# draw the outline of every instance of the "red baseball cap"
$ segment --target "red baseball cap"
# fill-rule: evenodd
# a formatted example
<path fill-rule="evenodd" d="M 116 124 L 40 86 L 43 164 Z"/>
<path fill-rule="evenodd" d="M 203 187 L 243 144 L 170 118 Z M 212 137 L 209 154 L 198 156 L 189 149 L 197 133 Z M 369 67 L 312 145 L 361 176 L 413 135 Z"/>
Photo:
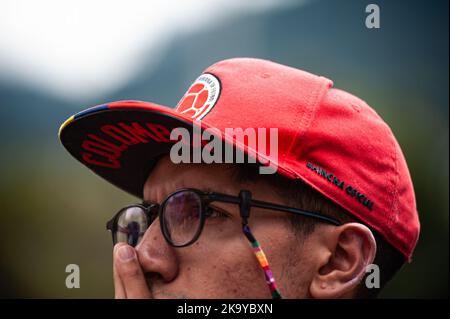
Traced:
<path fill-rule="evenodd" d="M 216 128 L 221 132 L 224 141 L 245 150 L 245 146 L 226 134 L 226 128 L 278 128 L 278 153 L 276 158 L 269 154 L 267 160 L 278 167 L 278 173 L 292 179 L 300 179 L 356 217 L 377 232 L 390 244 L 410 260 L 419 236 L 420 227 L 413 186 L 404 156 L 391 130 L 378 114 L 361 99 L 344 91 L 334 88 L 331 80 L 297 69 L 265 60 L 248 58 L 236 58 L 221 61 L 207 68 L 192 84 L 175 109 L 141 101 L 119 101 L 93 107 L 76 114 L 63 123 L 59 132 L 60 139 L 65 148 L 77 159 L 98 175 L 127 192 L 142 198 L 143 186 L 154 164 L 161 155 L 169 153 L 174 141 L 170 141 L 170 132 L 175 128 L 193 129 L 201 119 L 201 129 Z"/>

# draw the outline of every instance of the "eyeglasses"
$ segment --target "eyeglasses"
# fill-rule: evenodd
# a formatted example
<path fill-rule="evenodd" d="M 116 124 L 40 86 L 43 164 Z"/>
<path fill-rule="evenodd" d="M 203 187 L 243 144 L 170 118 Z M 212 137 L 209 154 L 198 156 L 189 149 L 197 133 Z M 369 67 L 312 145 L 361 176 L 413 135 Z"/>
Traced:
<path fill-rule="evenodd" d="M 238 196 L 234 196 L 213 192 L 205 192 L 195 189 L 188 188 L 179 190 L 171 194 L 160 204 L 143 205 L 139 204 L 127 206 L 122 209 L 107 223 L 106 228 L 111 231 L 113 243 L 124 242 L 134 247 L 139 243 L 148 227 L 159 217 L 161 231 L 165 239 L 171 246 L 179 248 L 188 246 L 194 243 L 201 235 L 205 222 L 215 211 L 209 204 L 216 202 L 230 203 L 239 205 L 244 233 L 254 249 L 257 258 L 265 273 L 268 284 L 274 298 L 280 297 L 266 258 L 259 244 L 251 232 L 247 222 L 250 215 L 250 208 L 255 207 L 270 210 L 289 213 L 317 219 L 323 222 L 338 226 L 342 224 L 337 220 L 319 213 L 257 200 L 253 200 L 250 191 L 241 190 Z"/>
<path fill-rule="evenodd" d="M 199 237 L 204 226 L 205 220 L 213 214 L 213 210 L 209 205 L 214 202 L 220 202 L 236 204 L 240 205 L 242 218 L 249 218 L 250 207 L 255 207 L 300 215 L 315 218 L 328 223 L 336 225 L 342 224 L 336 219 L 317 213 L 271 203 L 251 199 L 251 193 L 247 191 L 243 191 L 237 196 L 233 196 L 212 192 L 206 193 L 196 189 L 181 189 L 171 194 L 163 201 L 161 205 L 153 204 L 147 206 L 139 204 L 127 206 L 119 211 L 107 224 L 107 229 L 112 232 L 113 243 L 124 242 L 132 246 L 136 246 L 144 234 L 146 230 L 158 216 L 163 236 L 170 245 L 176 247 L 184 247 L 193 244 Z"/>

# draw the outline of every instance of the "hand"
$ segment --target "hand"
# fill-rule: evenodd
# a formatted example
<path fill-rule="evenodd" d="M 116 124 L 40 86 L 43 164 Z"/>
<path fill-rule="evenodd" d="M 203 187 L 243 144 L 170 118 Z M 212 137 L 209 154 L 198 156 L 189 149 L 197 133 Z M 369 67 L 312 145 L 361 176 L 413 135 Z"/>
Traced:
<path fill-rule="evenodd" d="M 113 255 L 113 272 L 115 292 L 115 299 L 149 299 L 153 297 L 148 287 L 141 267 L 138 260 L 136 252 L 134 248 L 124 243 L 119 243 L 114 246 Z"/>

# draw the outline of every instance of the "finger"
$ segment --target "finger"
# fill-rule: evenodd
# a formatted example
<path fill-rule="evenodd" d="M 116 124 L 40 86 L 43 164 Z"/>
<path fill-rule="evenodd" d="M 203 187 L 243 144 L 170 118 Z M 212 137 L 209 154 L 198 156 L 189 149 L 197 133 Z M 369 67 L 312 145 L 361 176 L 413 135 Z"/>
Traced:
<path fill-rule="evenodd" d="M 134 299 L 141 298 L 152 298 L 152 296 L 147 285 L 142 269 L 137 258 L 136 251 L 130 245 L 121 245 L 116 249 L 115 264 L 116 270 L 125 291 L 126 298 Z"/>
<path fill-rule="evenodd" d="M 125 244 L 123 243 L 119 243 L 114 246 L 113 253 L 113 278 L 115 293 L 115 298 L 118 299 L 125 299 L 126 297 L 125 289 L 117 271 L 116 263 L 115 260 L 116 252 L 119 247 L 120 246 Z"/>

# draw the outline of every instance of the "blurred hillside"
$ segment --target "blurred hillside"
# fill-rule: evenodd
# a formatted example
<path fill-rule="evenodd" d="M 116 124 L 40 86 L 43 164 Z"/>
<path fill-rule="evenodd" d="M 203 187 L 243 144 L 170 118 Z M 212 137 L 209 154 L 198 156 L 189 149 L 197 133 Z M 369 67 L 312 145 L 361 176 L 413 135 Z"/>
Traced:
<path fill-rule="evenodd" d="M 152 56 L 143 54 L 141 71 L 122 88 L 106 96 L 74 102 L 51 96 L 42 91 L 3 78 L 0 82 L 0 139 L 2 147 L 0 158 L 0 199 L 4 239 L 0 244 L 0 297 L 113 297 L 109 235 L 104 229 L 104 223 L 119 207 L 136 200 L 99 179 L 67 154 L 57 140 L 58 126 L 72 114 L 84 108 L 109 101 L 123 99 L 146 100 L 173 107 L 192 81 L 209 65 L 221 59 L 240 56 L 265 58 L 325 76 L 333 80 L 336 87 L 346 90 L 362 98 L 384 118 L 396 135 L 408 161 L 414 184 L 422 225 L 422 232 L 413 263 L 406 266 L 384 293 L 383 297 L 448 297 L 449 135 L 448 127 L 449 95 L 448 1 L 376 1 L 381 9 L 381 30 L 368 30 L 364 26 L 366 1 L 332 1 L 312 1 L 306 5 L 245 16 L 241 15 L 191 34 L 180 33 L 161 48 L 161 59 L 155 64 Z M 81 289 L 66 290 L 64 267 L 70 262 L 81 266 Z"/>

